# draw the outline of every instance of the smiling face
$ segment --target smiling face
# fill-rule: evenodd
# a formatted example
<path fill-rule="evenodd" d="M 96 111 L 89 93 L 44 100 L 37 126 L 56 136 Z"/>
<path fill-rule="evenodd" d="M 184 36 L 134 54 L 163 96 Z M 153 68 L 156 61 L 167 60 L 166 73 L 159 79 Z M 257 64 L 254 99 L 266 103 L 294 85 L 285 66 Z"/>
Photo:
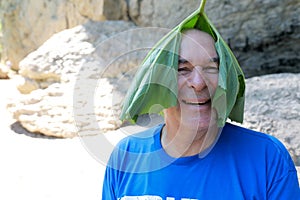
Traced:
<path fill-rule="evenodd" d="M 214 44 L 215 43 L 212 37 L 208 34 L 201 31 L 192 29 L 184 32 L 181 43 L 179 52 L 178 69 L 178 102 L 177 106 L 169 108 L 165 110 L 165 119 L 167 125 L 176 126 L 177 128 L 192 129 L 198 132 L 207 132 L 209 126 L 216 123 L 215 118 L 216 120 L 215 112 L 212 111 L 211 101 L 218 84 L 218 56 Z"/>

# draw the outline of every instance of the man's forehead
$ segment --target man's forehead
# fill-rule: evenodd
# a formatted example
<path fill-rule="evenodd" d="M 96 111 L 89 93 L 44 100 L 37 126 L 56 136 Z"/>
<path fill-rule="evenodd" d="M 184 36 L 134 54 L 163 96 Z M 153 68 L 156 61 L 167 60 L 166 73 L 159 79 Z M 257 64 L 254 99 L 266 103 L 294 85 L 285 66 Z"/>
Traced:
<path fill-rule="evenodd" d="M 182 32 L 182 37 L 186 39 L 190 39 L 193 40 L 193 38 L 200 38 L 211 40 L 215 42 L 215 41 L 211 35 L 206 32 L 202 31 L 203 30 L 193 29 L 187 29 Z"/>
<path fill-rule="evenodd" d="M 213 56 L 215 57 L 211 57 L 207 59 L 209 63 L 210 62 L 219 63 L 219 56 Z M 188 59 L 185 58 L 179 55 L 178 60 L 181 64 L 182 63 L 189 62 Z"/>

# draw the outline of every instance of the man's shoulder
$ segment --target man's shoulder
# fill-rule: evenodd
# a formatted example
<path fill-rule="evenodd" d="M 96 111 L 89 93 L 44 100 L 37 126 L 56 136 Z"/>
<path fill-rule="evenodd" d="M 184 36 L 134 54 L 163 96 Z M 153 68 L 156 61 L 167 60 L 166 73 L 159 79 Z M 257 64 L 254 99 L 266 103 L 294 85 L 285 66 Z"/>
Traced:
<path fill-rule="evenodd" d="M 231 144 L 235 148 L 239 149 L 240 152 L 248 152 L 249 155 L 254 154 L 258 157 L 258 156 L 262 156 L 266 155 L 270 158 L 272 157 L 276 157 L 284 162 L 289 166 L 293 166 L 291 158 L 287 149 L 281 141 L 275 137 L 271 135 L 250 129 L 239 126 L 232 124 L 227 123 L 223 130 L 224 130 L 224 136 L 225 140 Z"/>
<path fill-rule="evenodd" d="M 279 148 L 285 148 L 279 139 L 269 134 L 261 132 L 251 129 L 236 125 L 230 123 L 226 123 L 226 124 L 223 130 L 224 130 L 226 136 L 235 138 L 236 139 L 243 140 L 247 142 L 248 143 L 255 142 L 253 143 L 257 144 L 273 145 Z"/>

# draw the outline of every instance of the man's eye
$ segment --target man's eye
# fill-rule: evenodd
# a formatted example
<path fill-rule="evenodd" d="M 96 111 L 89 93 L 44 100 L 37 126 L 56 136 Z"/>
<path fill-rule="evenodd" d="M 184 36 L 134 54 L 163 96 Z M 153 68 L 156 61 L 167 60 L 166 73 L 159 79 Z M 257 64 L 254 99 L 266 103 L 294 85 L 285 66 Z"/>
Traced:
<path fill-rule="evenodd" d="M 179 68 L 178 69 L 178 74 L 181 75 L 185 75 L 189 73 L 190 72 L 192 71 L 188 68 L 186 67 L 181 67 Z"/>
<path fill-rule="evenodd" d="M 189 68 L 185 67 L 180 67 L 182 68 L 178 68 L 178 71 L 190 71 Z"/>
<path fill-rule="evenodd" d="M 204 67 L 203 70 L 205 73 L 216 74 L 220 71 L 219 70 L 218 67 L 208 66 L 210 67 Z"/>

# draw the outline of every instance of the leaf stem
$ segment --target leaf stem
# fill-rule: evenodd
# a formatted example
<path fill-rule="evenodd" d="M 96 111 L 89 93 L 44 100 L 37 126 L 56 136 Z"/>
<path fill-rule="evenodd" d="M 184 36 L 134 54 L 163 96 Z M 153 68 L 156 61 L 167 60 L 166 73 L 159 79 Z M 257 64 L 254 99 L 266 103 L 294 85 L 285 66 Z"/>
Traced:
<path fill-rule="evenodd" d="M 204 12 L 204 8 L 206 3 L 206 0 L 202 0 L 200 6 L 200 13 L 203 13 Z"/>

